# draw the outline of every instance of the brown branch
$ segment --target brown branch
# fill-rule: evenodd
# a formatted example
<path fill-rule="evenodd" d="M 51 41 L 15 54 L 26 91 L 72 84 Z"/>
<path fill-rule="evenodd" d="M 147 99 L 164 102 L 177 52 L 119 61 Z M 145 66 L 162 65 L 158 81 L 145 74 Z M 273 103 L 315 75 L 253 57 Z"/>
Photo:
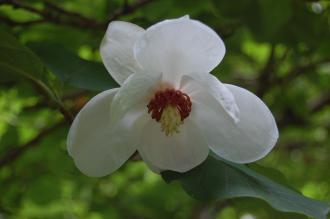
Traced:
<path fill-rule="evenodd" d="M 35 7 L 33 7 L 26 3 L 20 0 L 0 0 L 0 5 L 3 4 L 11 5 L 15 8 L 23 9 L 30 12 L 34 13 L 40 16 L 42 20 L 46 22 L 58 24 L 71 26 L 83 28 L 95 28 L 103 26 L 103 24 L 95 20 L 86 17 L 80 14 L 72 12 L 67 11 L 51 3 L 45 1 L 44 3 L 45 7 L 43 9 L 39 9 Z"/>
<path fill-rule="evenodd" d="M 310 104 L 310 111 L 313 113 L 320 111 L 324 108 L 328 106 L 330 106 L 330 96 L 329 94 L 324 96 L 323 96 L 314 101 Z"/>
<path fill-rule="evenodd" d="M 43 98 L 41 99 L 33 105 L 30 105 L 23 108 L 23 112 L 24 111 L 32 112 L 43 108 L 48 108 L 57 109 L 57 104 L 53 102 L 49 102 L 49 100 L 45 98 Z M 62 102 L 64 103 L 68 101 L 70 102 L 78 100 L 81 98 L 86 98 L 89 92 L 85 90 L 79 90 L 71 93 L 66 94 L 61 97 Z M 77 108 L 72 110 L 77 111 L 75 110 L 80 110 L 80 107 Z"/>
<path fill-rule="evenodd" d="M 38 24 L 46 22 L 45 21 L 44 19 L 39 19 L 24 21 L 16 21 L 9 18 L 8 17 L 0 16 L 0 21 L 9 26 L 28 26 Z"/>
<path fill-rule="evenodd" d="M 305 141 L 299 140 L 295 140 L 297 141 L 287 141 L 284 143 L 280 143 L 277 147 L 277 149 L 283 149 L 289 151 L 294 151 L 294 150 L 303 148 L 307 146 L 307 142 Z"/>
<path fill-rule="evenodd" d="M 284 109 L 282 113 L 283 113 L 282 116 L 277 119 L 277 123 L 280 128 L 286 127 L 290 125 L 306 126 L 310 124 L 308 118 L 299 116 L 290 107 L 288 107 Z M 324 95 L 311 102 L 310 104 L 306 105 L 306 108 L 308 112 L 312 114 L 320 111 L 324 109 L 325 107 L 330 106 L 330 95 Z"/>
<path fill-rule="evenodd" d="M 257 87 L 258 87 L 256 92 L 257 96 L 261 97 L 265 94 L 268 89 L 268 88 L 271 83 L 271 81 L 273 74 L 275 66 L 275 55 L 276 45 L 272 45 L 270 53 L 266 63 L 258 75 L 259 75 L 257 79 Z"/>
<path fill-rule="evenodd" d="M 74 118 L 74 117 L 70 111 L 61 103 L 58 103 L 58 108 L 61 113 L 64 117 L 66 121 L 70 124 L 73 122 Z"/>
<path fill-rule="evenodd" d="M 115 20 L 122 16 L 129 14 L 146 5 L 150 3 L 156 1 L 154 0 L 140 0 L 130 5 L 126 3 L 124 4 L 122 8 L 120 8 L 114 12 L 114 13 L 110 15 L 105 24 L 106 25 L 110 22 Z"/>
<path fill-rule="evenodd" d="M 290 70 L 283 76 L 279 77 L 274 74 L 272 74 L 275 70 L 276 66 L 283 62 L 287 56 L 289 52 L 288 50 L 283 56 L 276 60 L 275 61 L 274 55 L 274 51 L 270 52 L 268 60 L 263 68 L 260 72 L 258 77 L 256 78 L 237 77 L 236 79 L 242 84 L 247 84 L 253 87 L 257 86 L 257 92 L 256 90 L 257 96 L 261 97 L 270 90 L 275 87 L 282 87 L 288 84 L 296 79 L 296 78 L 306 74 L 311 73 L 320 65 L 330 62 L 329 58 L 322 59 L 317 61 L 301 64 L 294 67 Z"/>
<path fill-rule="evenodd" d="M 47 100 L 49 100 L 48 105 L 55 104 L 58 109 L 61 113 L 67 122 L 70 124 L 73 122 L 74 118 L 71 112 L 67 109 L 66 108 L 61 101 L 62 100 L 54 100 L 54 97 L 51 97 L 51 96 L 46 87 L 34 80 L 30 79 L 30 80 L 38 93 L 39 93 Z M 53 101 L 50 101 L 51 100 Z"/>
<path fill-rule="evenodd" d="M 214 219 L 216 216 L 218 214 L 224 209 L 232 204 L 230 200 L 228 199 L 227 199 L 223 201 L 219 201 L 213 204 L 209 203 L 197 203 L 191 210 L 189 218 L 192 219 L 201 219 L 199 218 L 208 219 Z"/>
<path fill-rule="evenodd" d="M 86 22 L 96 22 L 90 18 L 86 17 L 81 14 L 76 12 L 68 11 L 60 7 L 52 2 L 48 0 L 42 0 L 45 5 L 45 8 L 49 10 L 55 11 L 60 14 L 64 15 L 68 17 L 75 17 L 77 19 L 84 20 Z"/>
<path fill-rule="evenodd" d="M 241 27 L 242 25 L 242 23 L 237 21 L 226 24 L 222 24 L 222 25 L 215 28 L 216 32 L 222 37 L 220 38 L 226 39 L 233 35 L 237 29 Z M 245 55 L 244 53 L 243 55 Z"/>
<path fill-rule="evenodd" d="M 189 219 L 199 219 L 203 217 L 208 219 L 210 218 L 209 213 L 210 215 L 210 207 L 208 203 L 199 203 L 192 207 L 190 214 Z"/>
<path fill-rule="evenodd" d="M 23 9 L 27 11 L 41 15 L 45 14 L 44 13 L 43 11 L 36 8 L 30 6 L 30 5 L 22 3 L 20 0 L 0 0 L 0 5 L 7 4 L 7 5 L 11 5 L 15 8 L 18 8 Z"/>
<path fill-rule="evenodd" d="M 330 62 L 329 58 L 324 59 L 320 60 L 314 62 L 306 63 L 296 66 L 289 71 L 285 76 L 279 77 L 271 77 L 271 71 L 274 71 L 274 52 L 271 52 L 268 60 L 265 66 L 261 72 L 260 77 L 253 81 L 258 85 L 257 95 L 262 97 L 266 93 L 271 89 L 277 86 L 283 87 L 291 82 L 300 76 L 310 73 L 320 65 L 325 63 Z M 279 126 L 281 128 L 291 125 L 308 126 L 309 122 L 307 118 L 303 118 L 295 113 L 289 106 L 282 111 L 283 114 L 276 120 Z M 314 113 L 329 105 L 330 97 L 326 96 L 311 104 L 311 106 L 307 106 L 309 113 Z M 283 61 L 284 57 L 276 63 Z M 287 57 L 287 51 L 283 56 Z"/>
<path fill-rule="evenodd" d="M 40 9 L 32 6 L 26 3 L 21 0 L 0 0 L 0 5 L 10 5 L 16 8 L 22 9 L 36 14 L 40 16 L 41 18 L 35 21 L 27 21 L 21 22 L 12 20 L 8 18 L 4 20 L 6 24 L 11 25 L 32 25 L 34 24 L 47 23 L 45 22 L 80 28 L 96 29 L 103 30 L 108 24 L 108 23 L 119 18 L 121 16 L 129 14 L 133 12 L 147 4 L 152 2 L 155 0 L 141 0 L 134 3 L 130 5 L 126 4 L 121 8 L 117 10 L 108 18 L 106 22 L 101 22 L 85 16 L 79 13 L 74 12 L 66 10 L 53 3 L 48 0 L 43 0 L 44 8 Z"/>
<path fill-rule="evenodd" d="M 13 149 L 11 149 L 4 155 L 0 158 L 0 168 L 1 168 L 10 163 L 14 161 L 28 150 L 36 146 L 49 134 L 53 132 L 59 128 L 65 125 L 65 121 L 63 120 L 47 128 L 42 131 L 35 137 L 31 140 L 24 144 L 18 147 L 13 146 L 9 147 Z"/>
<path fill-rule="evenodd" d="M 304 118 L 298 115 L 289 107 L 286 107 L 282 112 L 283 114 L 278 118 L 277 119 L 277 123 L 280 129 L 286 127 L 293 125 L 303 127 L 309 124 L 307 118 Z"/>
<path fill-rule="evenodd" d="M 329 62 L 330 62 L 330 59 L 328 58 L 320 60 L 313 62 L 307 63 L 299 65 L 290 70 L 286 75 L 280 78 L 278 78 L 272 83 L 275 85 L 283 85 L 289 82 L 298 77 L 307 73 L 311 72 L 321 64 L 323 64 Z"/>
<path fill-rule="evenodd" d="M 289 71 L 286 75 L 280 78 L 274 79 L 276 80 L 272 82 L 272 86 L 271 86 L 267 89 L 270 89 L 275 86 L 280 86 L 282 87 L 287 84 L 291 82 L 296 78 L 305 74 L 310 73 L 321 64 L 325 63 L 330 62 L 329 58 L 297 66 Z M 283 111 L 283 115 L 278 119 L 278 125 L 281 127 L 285 127 L 289 125 L 294 125 L 305 126 L 309 124 L 309 123 L 307 118 L 303 118 L 295 113 L 292 109 L 288 107 Z M 316 102 L 311 105 L 308 110 L 310 113 L 314 113 L 320 110 L 324 107 L 329 104 L 329 97 L 325 96 L 324 99 L 319 100 L 319 102 Z"/>

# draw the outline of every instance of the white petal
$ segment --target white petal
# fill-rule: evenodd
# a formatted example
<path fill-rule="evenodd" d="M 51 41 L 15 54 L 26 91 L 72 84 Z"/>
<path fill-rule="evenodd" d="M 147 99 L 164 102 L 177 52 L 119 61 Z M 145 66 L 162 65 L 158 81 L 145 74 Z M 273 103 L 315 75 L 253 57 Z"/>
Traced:
<path fill-rule="evenodd" d="M 131 23 L 119 21 L 115 21 L 110 23 L 103 39 L 101 43 L 100 50 L 101 56 L 104 64 L 107 69 L 113 78 L 120 84 L 124 82 L 129 75 L 138 71 L 139 67 L 134 58 L 133 53 L 133 47 L 137 38 L 142 35 L 145 31 L 144 29 L 138 26 Z"/>
<path fill-rule="evenodd" d="M 116 94 L 114 98 L 110 109 L 111 117 L 111 123 L 115 123 L 123 118 L 128 111 L 138 105 L 145 104 L 145 109 L 147 112 L 147 106 L 149 98 L 153 95 L 153 91 L 158 82 L 160 81 L 161 75 L 156 76 L 152 76 L 145 74 L 132 74 L 123 84 L 122 86 Z"/>
<path fill-rule="evenodd" d="M 233 95 L 227 87 L 222 83 L 214 76 L 210 74 L 192 74 L 188 75 L 183 75 L 181 82 L 181 90 L 188 94 L 192 99 L 197 98 L 199 102 L 204 102 L 208 100 L 206 99 L 198 97 L 199 93 L 204 93 L 204 92 L 208 93 L 210 97 L 216 98 L 218 104 L 212 107 L 222 107 L 226 112 L 233 120 L 236 124 L 239 120 L 239 109 L 236 103 Z M 209 104 L 209 101 L 204 104 Z M 215 103 L 214 100 L 210 102 Z"/>
<path fill-rule="evenodd" d="M 133 132 L 135 133 L 136 137 L 136 142 L 140 142 L 142 133 L 145 126 L 151 119 L 150 115 L 148 113 L 144 105 L 143 104 L 139 107 L 144 107 L 142 110 L 144 110 L 143 111 L 135 121 L 133 125 Z M 143 151 L 139 151 L 139 154 L 144 162 L 149 168 L 149 169 L 158 174 L 161 172 L 161 169 L 150 162 L 146 156 L 144 155 Z"/>
<path fill-rule="evenodd" d="M 77 167 L 85 174 L 89 176 L 103 176 L 111 173 L 119 168 L 136 150 L 136 145 L 134 145 L 134 141 L 126 130 L 127 130 L 127 126 L 130 122 L 126 119 L 115 128 L 110 122 L 109 114 L 111 102 L 118 89 L 114 89 L 105 91 L 92 98 L 77 115 L 70 129 L 67 140 L 68 153 L 72 156 Z"/>
<path fill-rule="evenodd" d="M 195 167 L 204 161 L 208 155 L 209 150 L 206 141 L 194 123 L 190 119 L 185 119 L 184 124 L 179 127 L 180 133 L 174 134 L 171 136 L 167 136 L 161 131 L 160 124 L 154 120 L 149 120 L 142 132 L 141 143 L 138 150 L 150 164 L 162 170 L 171 170 L 181 172 L 187 171 Z"/>
<path fill-rule="evenodd" d="M 196 102 L 192 105 L 196 108 L 192 113 L 192 118 L 196 119 L 206 138 L 212 150 L 220 156 L 228 160 L 239 163 L 247 163 L 255 161 L 264 157 L 274 146 L 278 137 L 278 130 L 273 115 L 264 103 L 256 96 L 250 92 L 242 88 L 231 85 L 226 85 L 233 94 L 240 110 L 240 121 L 235 124 L 226 114 L 222 108 L 210 108 L 214 104 L 207 105 Z"/>
<path fill-rule="evenodd" d="M 136 42 L 134 49 L 134 54 L 137 60 L 147 72 L 155 73 L 163 73 L 164 79 L 170 82 L 178 80 L 182 74 L 188 74 L 194 72 L 208 73 L 220 63 L 225 53 L 225 47 L 223 42 L 219 36 L 210 28 L 204 24 L 196 20 L 192 20 L 185 16 L 179 19 L 167 20 L 158 23 L 150 27 L 146 31 Z"/>

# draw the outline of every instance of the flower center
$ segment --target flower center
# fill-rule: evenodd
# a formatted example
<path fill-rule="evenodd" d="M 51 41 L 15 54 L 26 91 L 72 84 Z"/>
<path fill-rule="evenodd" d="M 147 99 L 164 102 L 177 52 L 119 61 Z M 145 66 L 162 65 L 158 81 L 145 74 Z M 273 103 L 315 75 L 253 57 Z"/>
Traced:
<path fill-rule="evenodd" d="M 177 133 L 179 132 L 179 126 L 183 123 L 184 119 L 188 117 L 191 111 L 192 104 L 188 95 L 178 90 L 170 89 L 166 89 L 161 91 L 157 91 L 147 106 L 148 108 L 148 113 L 150 113 L 152 118 L 161 123 L 161 129 L 167 136 L 171 136 L 174 132 Z"/>

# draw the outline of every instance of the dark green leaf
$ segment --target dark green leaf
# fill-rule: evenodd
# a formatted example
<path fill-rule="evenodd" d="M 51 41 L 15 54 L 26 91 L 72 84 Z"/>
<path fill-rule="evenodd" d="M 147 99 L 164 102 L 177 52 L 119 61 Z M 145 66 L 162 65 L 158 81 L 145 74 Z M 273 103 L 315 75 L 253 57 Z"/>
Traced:
<path fill-rule="evenodd" d="M 275 169 L 268 167 L 262 166 L 258 164 L 254 163 L 250 163 L 252 164 L 248 164 L 248 167 L 253 170 L 267 177 L 272 180 L 274 180 L 279 183 L 286 186 L 291 188 L 292 189 L 290 184 L 286 178 L 284 174 L 283 174 L 279 171 Z"/>
<path fill-rule="evenodd" d="M 4 82 L 18 80 L 23 77 L 33 81 L 38 87 L 43 89 L 46 92 L 52 97 L 55 98 L 56 96 L 51 88 L 52 88 L 52 75 L 47 72 L 43 64 L 40 60 L 34 53 L 24 46 L 19 43 L 14 37 L 4 31 L 0 29 L 0 66 L 1 72 L 0 77 L 0 81 Z"/>
<path fill-rule="evenodd" d="M 260 18 L 260 22 L 261 22 L 259 26 L 254 28 L 253 30 L 257 38 L 258 38 L 258 31 L 260 35 L 265 37 L 265 39 L 271 39 L 273 35 L 277 33 L 278 31 L 282 31 L 281 28 L 287 23 L 290 18 L 291 14 L 291 7 L 292 3 L 291 0 L 278 0 L 275 2 L 271 0 L 259 0 L 260 13 L 261 17 Z"/>
<path fill-rule="evenodd" d="M 205 162 L 196 168 L 186 173 L 181 174 L 169 171 L 162 173 L 163 178 L 168 182 L 174 180 L 179 180 L 186 191 L 193 197 L 204 200 L 215 200 L 240 197 L 253 197 L 262 199 L 269 203 L 274 208 L 280 211 L 287 212 L 293 212 L 307 215 L 315 218 L 324 219 L 329 211 L 329 205 L 325 203 L 305 197 L 298 193 L 282 185 L 267 178 L 244 165 L 236 164 L 223 160 L 212 153 Z"/>
<path fill-rule="evenodd" d="M 228 4 L 226 0 L 213 0 L 214 3 L 217 9 L 225 19 L 237 20 L 243 25 L 248 27 L 255 38 L 260 41 L 274 41 L 274 38 L 276 38 L 278 33 L 282 33 L 284 25 L 288 22 L 292 14 L 292 0 L 280 0 L 276 1 L 268 0 L 261 0 L 257 1 L 251 0 L 237 0 L 235 4 Z"/>
<path fill-rule="evenodd" d="M 54 74 L 58 76 L 64 83 L 80 88 L 90 90 L 101 91 L 116 87 L 118 87 L 118 85 L 111 77 L 105 68 L 102 64 L 81 59 L 75 54 L 61 45 L 50 43 L 34 43 L 29 46 L 38 54 L 40 58 Z"/>

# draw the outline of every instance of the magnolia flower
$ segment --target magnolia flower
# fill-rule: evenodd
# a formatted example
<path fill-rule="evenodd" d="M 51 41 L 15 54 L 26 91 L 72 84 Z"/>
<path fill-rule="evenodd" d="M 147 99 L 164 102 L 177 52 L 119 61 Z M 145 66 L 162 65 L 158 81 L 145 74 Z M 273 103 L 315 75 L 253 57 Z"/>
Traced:
<path fill-rule="evenodd" d="M 91 176 L 103 176 L 111 173 L 117 169 L 137 151 L 148 166 L 154 171 L 170 170 L 184 172 L 194 168 L 205 160 L 211 150 L 224 159 L 238 163 L 246 163 L 255 161 L 265 156 L 274 146 L 278 137 L 278 131 L 273 115 L 267 107 L 257 96 L 241 87 L 222 83 L 210 73 L 221 61 L 225 53 L 225 46 L 221 39 L 214 31 L 204 24 L 186 16 L 182 18 L 162 21 L 146 29 L 127 22 L 117 21 L 110 23 L 100 47 L 101 56 L 105 66 L 115 80 L 119 83 L 121 87 L 104 91 L 92 98 L 77 115 L 70 129 L 67 141 L 68 151 L 73 158 L 76 165 L 84 174 Z"/>

